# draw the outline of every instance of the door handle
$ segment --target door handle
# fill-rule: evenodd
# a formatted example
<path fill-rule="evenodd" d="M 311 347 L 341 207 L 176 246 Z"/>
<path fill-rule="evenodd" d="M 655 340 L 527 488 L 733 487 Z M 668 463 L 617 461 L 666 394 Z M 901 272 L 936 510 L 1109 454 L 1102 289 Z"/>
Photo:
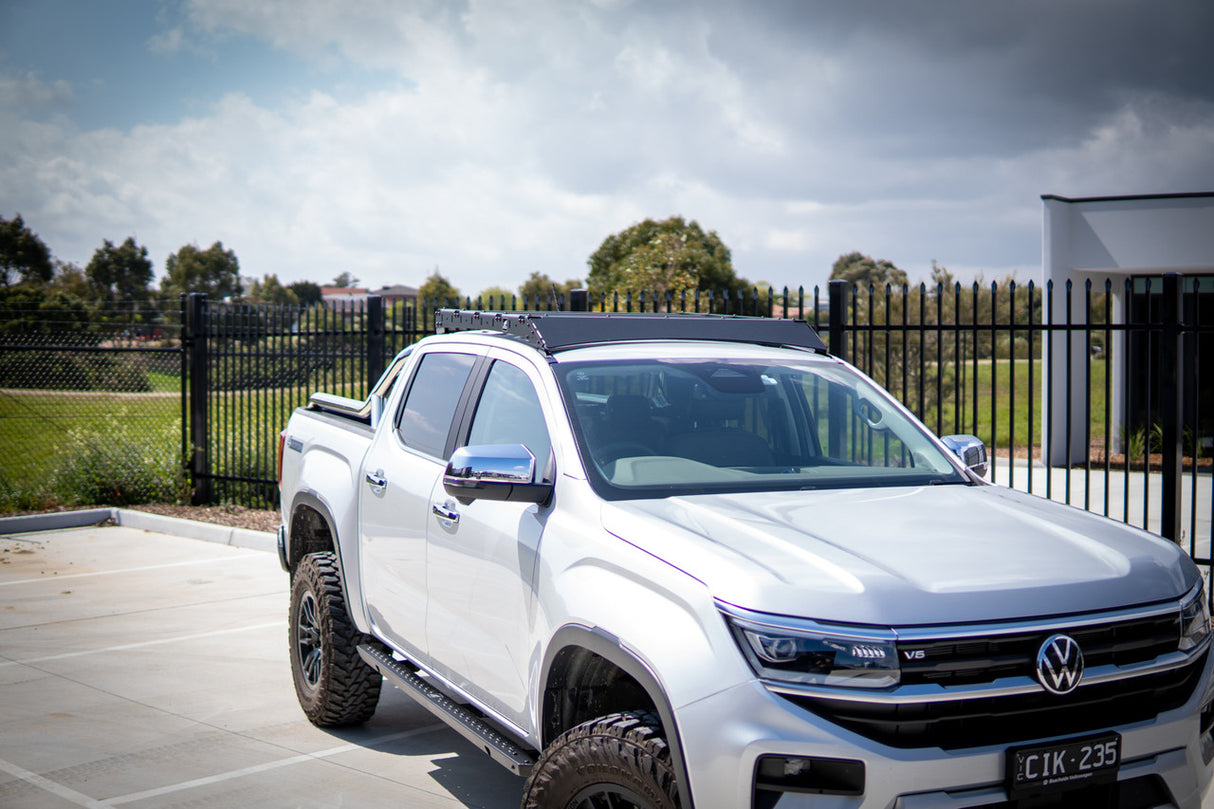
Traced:
<path fill-rule="evenodd" d="M 368 472 L 365 476 L 366 481 L 376 493 L 382 492 L 386 487 L 388 482 L 381 469 L 374 472 L 375 473 Z"/>
<path fill-rule="evenodd" d="M 453 523 L 458 523 L 460 516 L 458 512 L 454 508 L 447 504 L 441 505 L 435 503 L 432 507 L 432 513 L 437 516 L 440 520 L 447 521 Z"/>

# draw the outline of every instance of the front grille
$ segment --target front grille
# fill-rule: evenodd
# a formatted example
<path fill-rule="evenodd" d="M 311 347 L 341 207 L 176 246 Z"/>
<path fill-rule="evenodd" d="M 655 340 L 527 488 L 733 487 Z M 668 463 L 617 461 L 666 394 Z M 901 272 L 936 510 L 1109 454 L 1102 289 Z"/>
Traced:
<path fill-rule="evenodd" d="M 900 641 L 898 645 L 902 684 L 907 685 L 931 683 L 947 686 L 993 682 L 1001 677 L 1034 676 L 1036 657 L 1042 643 L 1053 632 L 1036 631 L 984 637 L 919 641 Z M 1087 669 L 1108 664 L 1120 666 L 1149 661 L 1177 649 L 1181 629 L 1178 610 L 1161 614 L 1117 622 L 1066 629 L 1065 633 L 1076 640 L 1082 650 Z"/>
<path fill-rule="evenodd" d="M 1199 681 L 1205 659 L 1204 655 L 1180 668 L 1154 674 L 1082 686 L 1064 696 L 1045 692 L 908 704 L 851 701 L 816 697 L 784 695 L 790 700 L 824 718 L 878 742 L 898 748 L 940 747 L 947 749 L 1013 743 L 1046 736 L 1081 734 L 1113 726 L 1149 720 L 1161 713 L 1181 706 L 1190 698 Z"/>

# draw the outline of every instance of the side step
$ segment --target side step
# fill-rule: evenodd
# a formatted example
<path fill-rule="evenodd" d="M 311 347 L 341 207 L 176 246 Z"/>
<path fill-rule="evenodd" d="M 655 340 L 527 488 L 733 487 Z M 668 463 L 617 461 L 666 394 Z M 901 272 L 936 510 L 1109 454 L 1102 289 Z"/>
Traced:
<path fill-rule="evenodd" d="M 492 759 L 519 776 L 528 777 L 536 760 L 533 754 L 518 746 L 491 726 L 475 712 L 455 702 L 404 665 L 380 649 L 365 644 L 358 646 L 358 651 L 363 660 L 383 674 L 391 684 L 404 691 L 434 715 L 484 752 Z"/>

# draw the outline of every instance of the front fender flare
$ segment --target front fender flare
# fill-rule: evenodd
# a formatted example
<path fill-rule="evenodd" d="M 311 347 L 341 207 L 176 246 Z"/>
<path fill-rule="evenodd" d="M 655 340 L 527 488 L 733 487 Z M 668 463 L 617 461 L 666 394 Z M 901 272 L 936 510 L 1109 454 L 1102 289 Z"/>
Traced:
<path fill-rule="evenodd" d="M 567 625 L 557 630 L 548 645 L 543 664 L 540 683 L 547 685 L 555 660 L 561 652 L 570 648 L 584 649 L 612 663 L 631 677 L 646 692 L 661 719 L 678 781 L 681 804 L 684 809 L 693 809 L 694 805 L 678 727 L 672 707 L 658 678 L 646 663 L 621 644 L 616 636 L 599 628 L 580 625 Z M 539 728 L 545 728 L 545 717 L 540 715 Z M 542 743 L 545 747 L 551 740 L 542 738 Z"/>

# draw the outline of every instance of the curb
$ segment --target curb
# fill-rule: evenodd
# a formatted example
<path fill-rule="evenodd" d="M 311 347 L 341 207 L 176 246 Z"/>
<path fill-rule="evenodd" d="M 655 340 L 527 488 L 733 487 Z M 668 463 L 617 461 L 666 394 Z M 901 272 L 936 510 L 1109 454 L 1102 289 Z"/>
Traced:
<path fill-rule="evenodd" d="M 119 508 L 85 510 L 0 518 L 0 535 L 47 531 L 94 526 L 110 520 L 121 526 L 266 552 L 276 552 L 277 540 L 273 533 L 230 527 Z"/>

